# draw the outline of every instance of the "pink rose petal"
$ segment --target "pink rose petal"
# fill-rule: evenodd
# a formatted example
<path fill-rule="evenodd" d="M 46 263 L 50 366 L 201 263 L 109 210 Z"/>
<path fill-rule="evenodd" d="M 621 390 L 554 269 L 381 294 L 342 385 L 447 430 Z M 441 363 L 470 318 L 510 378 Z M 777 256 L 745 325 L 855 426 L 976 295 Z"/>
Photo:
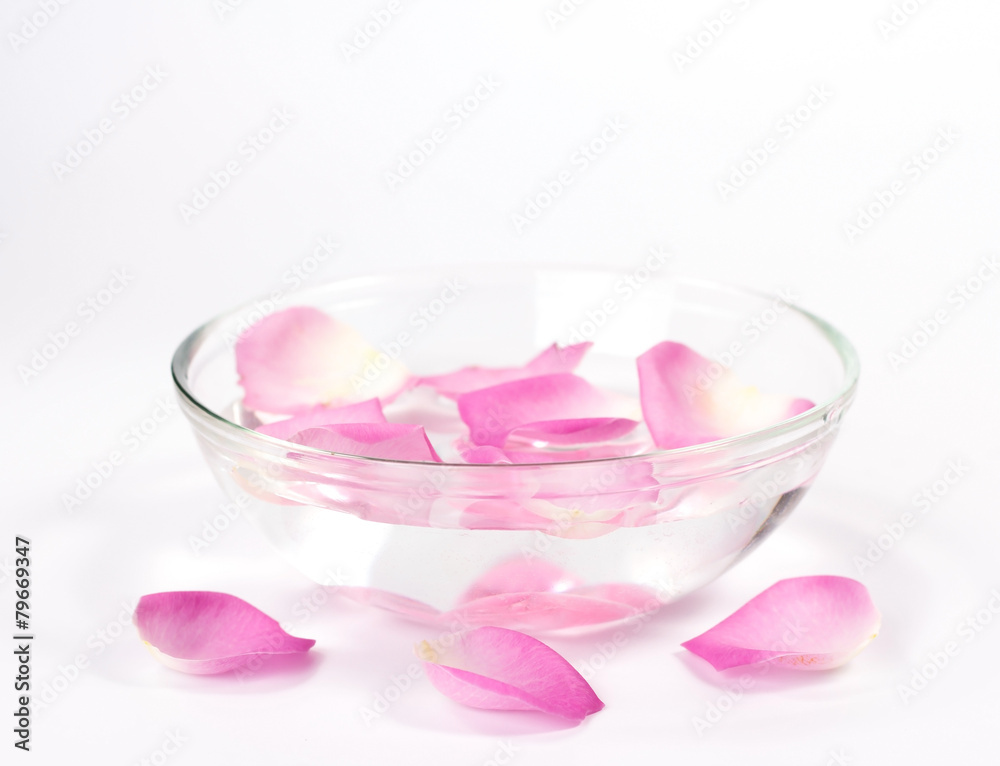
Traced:
<path fill-rule="evenodd" d="M 563 347 L 553 344 L 522 367 L 502 368 L 491 368 L 476 366 L 466 367 L 451 373 L 435 376 L 420 377 L 417 384 L 433 387 L 440 394 L 449 398 L 455 398 L 464 393 L 520 379 L 542 375 L 571 372 L 577 367 L 585 353 L 592 345 L 591 341 Z"/>
<path fill-rule="evenodd" d="M 754 598 L 730 616 L 703 634 L 681 645 L 711 663 L 716 670 L 769 661 L 800 670 L 821 670 L 840 666 L 860 652 L 879 632 L 881 617 L 864 585 L 853 579 L 835 576 L 810 576 L 781 580 Z"/>
<path fill-rule="evenodd" d="M 578 722 L 605 707 L 590 686 L 568 662 L 548 646 L 525 634 L 503 628 L 490 626 L 479 628 L 454 636 L 455 641 L 423 642 L 417 649 L 431 683 L 441 692 L 455 701 L 472 707 L 499 710 L 537 710 Z"/>
<path fill-rule="evenodd" d="M 157 659 L 173 669 L 192 674 L 216 674 L 242 667 L 260 655 L 287 654 L 309 651 L 315 640 L 292 637 L 276 621 L 243 600 L 229 594 L 204 591 L 181 591 L 144 595 L 138 603 L 132 619 L 141 637 Z"/>
<path fill-rule="evenodd" d="M 442 462 L 428 439 L 425 430 L 420 426 L 390 423 L 345 423 L 307 429 L 292 436 L 289 441 L 318 449 L 336 453 L 386 459 L 425 462 Z"/>
<path fill-rule="evenodd" d="M 780 422 L 811 409 L 814 405 L 811 401 L 781 395 L 760 393 L 754 386 L 743 386 L 733 372 L 700 355 L 683 344 L 666 341 L 653 347 L 638 358 L 637 362 L 643 415 L 656 445 L 663 449 L 680 448 L 752 432 Z"/>
<path fill-rule="evenodd" d="M 539 440 L 558 445 L 569 445 L 613 440 L 635 429 L 638 424 L 635 420 L 624 418 L 605 418 L 579 418 L 537 421 L 512 430 L 508 437 L 530 440 Z"/>
<path fill-rule="evenodd" d="M 616 438 L 634 428 L 639 423 L 624 414 L 630 405 L 592 386 L 584 379 L 570 373 L 560 373 L 517 380 L 462 394 L 458 398 L 459 413 L 469 429 L 472 444 L 503 448 L 512 432 L 519 431 L 523 438 L 540 439 L 562 444 L 578 443 Z"/>
<path fill-rule="evenodd" d="M 462 440 L 458 440 L 455 447 L 464 462 L 475 464 L 505 464 L 514 463 L 519 464 L 573 462 L 594 460 L 611 457 L 619 457 L 641 453 L 651 446 L 648 442 L 639 442 L 593 445 L 571 449 L 543 449 L 535 448 L 513 449 L 508 448 L 502 449 L 490 446 L 475 447 Z"/>
<path fill-rule="evenodd" d="M 528 530 L 541 529 L 551 524 L 551 520 L 530 511 L 520 502 L 510 499 L 475 500 L 463 510 L 460 519 L 460 526 L 467 529 L 479 529 Z"/>
<path fill-rule="evenodd" d="M 337 406 L 375 397 L 391 396 L 404 388 L 408 380 L 407 370 L 397 360 L 391 360 L 382 369 L 373 364 L 380 352 L 371 346 L 351 327 L 314 308 L 294 307 L 269 315 L 246 331 L 237 341 L 235 350 L 237 370 L 245 392 L 244 403 L 247 408 L 270 413 L 299 414 L 318 405 Z"/>
<path fill-rule="evenodd" d="M 332 408 L 320 405 L 292 418 L 258 426 L 255 430 L 266 435 L 285 440 L 289 439 L 295 434 L 311 428 L 344 423 L 382 423 L 386 422 L 379 400 L 376 398 L 340 407 Z"/>

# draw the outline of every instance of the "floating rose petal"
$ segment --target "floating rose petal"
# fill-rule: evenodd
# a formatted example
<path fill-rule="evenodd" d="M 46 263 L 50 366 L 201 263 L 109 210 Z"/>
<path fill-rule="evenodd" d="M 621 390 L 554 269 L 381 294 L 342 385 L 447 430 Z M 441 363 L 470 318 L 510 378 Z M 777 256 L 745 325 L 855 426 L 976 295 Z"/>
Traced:
<path fill-rule="evenodd" d="M 619 443 L 588 446 L 574 449 L 501 449 L 490 446 L 476 447 L 470 445 L 462 439 L 455 444 L 459 454 L 465 462 L 473 464 L 505 464 L 512 463 L 521 464 L 575 462 L 638 454 L 650 445 L 644 442 Z"/>
<path fill-rule="evenodd" d="M 424 642 L 418 646 L 418 656 L 422 659 L 429 679 L 438 690 L 455 701 L 472 707 L 497 710 L 537 710 L 578 722 L 602 709 L 604 705 L 581 675 L 563 658 L 548 646 L 525 634 L 499 627 L 480 627 L 454 637 L 454 641 Z"/>
<path fill-rule="evenodd" d="M 768 661 L 801 670 L 819 670 L 841 666 L 860 652 L 879 632 L 881 617 L 864 585 L 850 578 L 834 576 L 809 576 L 782 580 L 752 599 L 729 617 L 703 634 L 681 645 L 708 661 L 717 670 Z"/>
<path fill-rule="evenodd" d="M 812 408 L 814 404 L 809 400 L 762 393 L 752 386 L 744 386 L 731 370 L 700 355 L 683 344 L 666 341 L 655 346 L 639 357 L 637 361 L 642 409 L 646 423 L 657 446 L 664 449 L 679 448 L 752 432 L 793 417 Z"/>
<path fill-rule="evenodd" d="M 467 529 L 537 530 L 551 524 L 551 520 L 531 512 L 520 502 L 508 499 L 492 499 L 490 500 L 478 500 L 468 504 L 462 513 L 460 519 L 460 526 Z"/>
<path fill-rule="evenodd" d="M 249 409 L 271 413 L 298 414 L 318 405 L 337 406 L 375 397 L 386 397 L 398 393 L 408 382 L 408 372 L 398 361 L 390 360 L 383 366 L 374 363 L 380 352 L 369 344 L 351 327 L 314 308 L 294 307 L 267 316 L 244 333 L 236 342 L 236 365 L 245 394 L 244 403 Z"/>
<path fill-rule="evenodd" d="M 451 373 L 435 376 L 422 377 L 417 380 L 418 385 L 432 386 L 440 394 L 449 398 L 456 398 L 464 393 L 516 380 L 543 375 L 572 372 L 577 367 L 585 353 L 592 345 L 591 341 L 564 347 L 553 344 L 522 367 L 502 368 L 489 368 L 477 366 L 466 367 Z"/>
<path fill-rule="evenodd" d="M 563 444 L 590 442 L 616 438 L 634 429 L 638 422 L 626 416 L 633 414 L 630 403 L 622 397 L 615 397 L 598 389 L 580 377 L 566 372 L 517 380 L 462 394 L 458 399 L 459 413 L 469 429 L 472 443 L 479 446 L 492 446 L 502 449 L 511 435 Z"/>
<path fill-rule="evenodd" d="M 144 595 L 138 602 L 133 617 L 140 636 L 157 659 L 173 669 L 192 674 L 216 674 L 243 667 L 260 655 L 289 654 L 308 651 L 314 644 L 314 640 L 293 637 L 286 633 L 276 621 L 243 600 L 228 594 L 204 591 L 182 591 Z"/>
<path fill-rule="evenodd" d="M 294 435 L 310 428 L 347 423 L 382 423 L 386 421 L 378 398 L 334 408 L 320 405 L 292 418 L 258 426 L 255 430 L 266 435 L 285 440 L 289 439 Z"/>
<path fill-rule="evenodd" d="M 420 426 L 390 423 L 344 423 L 308 429 L 292 436 L 289 441 L 318 449 L 343 454 L 397 460 L 427 462 L 442 462 L 428 439 L 425 430 Z"/>

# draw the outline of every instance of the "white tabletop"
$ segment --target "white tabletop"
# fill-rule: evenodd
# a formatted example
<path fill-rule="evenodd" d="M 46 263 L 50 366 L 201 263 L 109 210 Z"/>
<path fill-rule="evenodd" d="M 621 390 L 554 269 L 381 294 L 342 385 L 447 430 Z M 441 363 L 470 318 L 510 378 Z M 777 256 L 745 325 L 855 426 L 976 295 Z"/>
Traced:
<path fill-rule="evenodd" d="M 630 2 L 378 2 L 359 7 L 229 0 L 149 4 L 18 0 L 0 13 L 0 102 L 5 116 L 0 144 L 0 261 L 6 293 L 0 309 L 7 372 L 2 380 L 5 508 L 0 525 L 0 604 L 13 620 L 15 535 L 32 541 L 32 692 L 47 704 L 31 715 L 33 763 L 554 763 L 864 764 L 987 761 L 998 712 L 1000 606 L 996 475 L 1000 458 L 1000 280 L 997 276 L 1000 130 L 995 3 L 884 3 Z M 539 715 L 461 709 L 420 676 L 389 705 L 377 701 L 405 682 L 423 628 L 323 596 L 240 519 L 197 553 L 191 543 L 225 502 L 173 402 L 168 363 L 179 340 L 203 320 L 252 297 L 353 274 L 476 260 L 600 264 L 627 269 L 656 247 L 667 249 L 671 271 L 790 293 L 856 342 L 863 364 L 861 390 L 827 466 L 796 512 L 760 549 L 722 578 L 661 614 L 612 653 L 604 636 L 546 639 L 578 667 L 603 664 L 591 681 L 607 708 L 573 728 Z M 868 586 L 885 619 L 879 639 L 840 671 L 807 674 L 747 669 L 717 673 L 679 647 L 780 578 L 821 573 L 855 576 Z M 152 660 L 127 617 L 140 594 L 177 589 L 221 590 L 240 595 L 317 643 L 308 663 L 265 670 L 250 680 L 182 676 Z M 63 497 L 116 451 L 121 458 L 86 501 L 69 509 Z M 8 660 L 1 705 L 16 710 L 15 664 Z M 9 713 L 5 749 L 15 741 Z"/>

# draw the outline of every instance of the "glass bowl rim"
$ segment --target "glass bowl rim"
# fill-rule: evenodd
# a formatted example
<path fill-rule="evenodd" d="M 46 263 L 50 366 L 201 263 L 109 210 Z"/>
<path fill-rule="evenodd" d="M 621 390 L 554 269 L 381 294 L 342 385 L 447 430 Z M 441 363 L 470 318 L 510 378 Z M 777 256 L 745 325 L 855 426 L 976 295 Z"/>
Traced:
<path fill-rule="evenodd" d="M 837 393 L 823 403 L 793 417 L 760 429 L 714 441 L 672 449 L 658 449 L 637 454 L 561 461 L 488 464 L 399 460 L 327 451 L 269 436 L 230 420 L 203 404 L 182 382 L 188 365 L 201 342 L 218 331 L 220 327 L 271 296 L 261 295 L 213 317 L 188 334 L 175 350 L 171 364 L 171 374 L 178 391 L 194 408 L 237 436 L 260 440 L 273 447 L 293 445 L 297 454 L 327 459 L 331 456 L 378 465 L 432 466 L 440 468 L 490 470 L 594 465 L 636 460 L 665 459 L 717 454 L 747 446 L 815 425 L 828 419 L 833 412 L 841 412 L 852 400 L 857 389 L 860 372 L 859 357 L 853 344 L 838 330 L 825 320 L 792 302 L 768 292 L 708 279 L 675 274 L 664 275 L 652 273 L 648 281 L 678 283 L 770 301 L 780 300 L 794 313 L 811 323 L 836 352 L 843 366 L 843 380 Z M 427 277 L 429 269 L 355 275 L 326 281 L 296 292 L 290 305 L 302 305 L 302 298 L 337 287 L 344 289 L 388 281 L 404 281 L 417 276 Z M 536 265 L 525 262 L 491 262 L 450 264 L 451 268 L 486 270 L 501 268 L 506 274 L 516 269 L 531 272 L 600 273 L 615 276 L 620 274 L 610 266 Z M 433 266 L 434 273 L 449 269 L 449 263 Z"/>

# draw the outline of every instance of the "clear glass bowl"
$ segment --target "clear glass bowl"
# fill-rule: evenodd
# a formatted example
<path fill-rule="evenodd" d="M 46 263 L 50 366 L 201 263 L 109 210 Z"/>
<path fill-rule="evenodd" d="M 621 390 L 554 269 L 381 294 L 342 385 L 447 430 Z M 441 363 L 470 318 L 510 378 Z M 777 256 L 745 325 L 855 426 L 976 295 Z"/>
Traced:
<path fill-rule="evenodd" d="M 627 273 L 493 264 L 344 280 L 285 296 L 277 305 L 270 298 L 251 302 L 202 326 L 180 345 L 171 365 L 181 404 L 213 472 L 226 492 L 283 555 L 306 575 L 348 597 L 422 620 L 456 627 L 485 624 L 543 631 L 612 623 L 655 610 L 711 581 L 764 539 L 798 503 L 820 469 L 856 388 L 859 369 L 854 348 L 834 327 L 777 297 L 707 282 L 639 271 Z M 634 358 L 662 340 L 675 340 L 732 367 L 742 380 L 766 391 L 810 398 L 816 408 L 760 431 L 694 447 L 578 462 L 506 465 L 430 464 L 340 455 L 291 444 L 253 431 L 253 416 L 242 409 L 233 348 L 238 333 L 273 309 L 313 305 L 354 326 L 387 357 L 399 358 L 414 374 L 433 375 L 471 364 L 510 366 L 521 364 L 552 342 L 595 342 L 577 373 L 598 385 L 635 397 L 639 391 Z"/>

